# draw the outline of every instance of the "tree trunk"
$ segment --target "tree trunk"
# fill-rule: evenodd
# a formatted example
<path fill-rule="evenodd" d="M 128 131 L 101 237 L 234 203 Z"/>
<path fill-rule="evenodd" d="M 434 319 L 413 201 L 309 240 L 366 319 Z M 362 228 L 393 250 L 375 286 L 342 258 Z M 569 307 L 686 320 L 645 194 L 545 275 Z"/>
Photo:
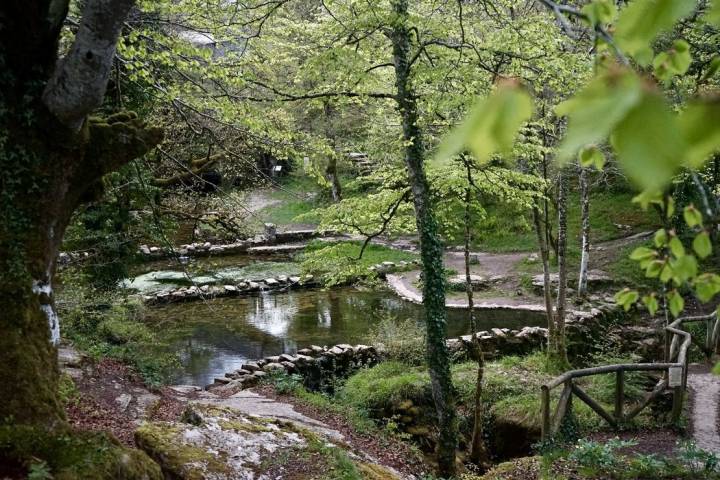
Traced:
<path fill-rule="evenodd" d="M 132 1 L 85 1 L 82 20 L 71 55 L 58 65 L 56 56 L 58 36 L 67 11 L 67 3 L 61 0 L 30 3 L 10 0 L 0 4 L 0 161 L 0 311 L 4 312 L 0 320 L 0 372 L 0 424 L 7 418 L 15 425 L 38 425 L 50 428 L 64 424 L 64 413 L 57 396 L 58 377 L 57 350 L 60 334 L 53 296 L 55 261 L 63 235 L 75 208 L 98 191 L 98 179 L 144 153 L 161 139 L 161 131 L 147 128 L 132 114 L 117 114 L 104 121 L 87 122 L 84 118 L 103 96 L 119 29 Z M 96 49 L 93 40 L 101 43 Z"/>
<path fill-rule="evenodd" d="M 333 202 L 339 202 L 342 200 L 342 196 L 341 185 L 338 177 L 337 168 L 337 159 L 334 153 L 328 158 L 328 164 L 326 170 L 326 176 L 331 185 L 331 194 Z"/>
<path fill-rule="evenodd" d="M 455 458 L 457 443 L 457 428 L 455 408 L 455 394 L 450 371 L 449 354 L 446 343 L 446 321 L 443 248 L 439 238 L 437 223 L 430 204 L 428 182 L 423 168 L 424 150 L 421 131 L 418 125 L 417 99 L 410 81 L 410 30 L 408 26 L 408 0 L 392 0 L 392 8 L 396 17 L 392 27 L 391 35 L 397 94 L 396 101 L 402 120 L 403 136 L 405 143 L 405 161 L 413 194 L 414 205 L 419 236 L 424 279 L 423 293 L 427 336 L 427 359 L 440 433 L 437 448 L 439 468 L 441 475 L 449 477 L 455 474 Z"/>
<path fill-rule="evenodd" d="M 473 347 L 473 355 L 478 363 L 476 386 L 474 397 L 474 408 L 473 427 L 471 440 L 470 457 L 471 462 L 484 468 L 488 463 L 488 455 L 483 438 L 483 415 L 482 394 L 484 371 L 484 354 L 478 334 L 478 330 L 475 319 L 473 288 L 471 280 L 470 264 L 471 224 L 471 189 L 473 184 L 471 166 L 466 159 L 465 165 L 468 184 L 465 193 L 465 208 L 464 253 L 466 288 L 466 293 L 468 301 L 468 307 L 467 312 Z"/>
<path fill-rule="evenodd" d="M 577 294 L 581 299 L 587 295 L 587 283 L 588 267 L 590 251 L 590 210 L 588 174 L 588 168 L 581 167 L 579 182 L 580 183 L 581 203 L 581 258 Z"/>
<path fill-rule="evenodd" d="M 548 331 L 548 348 L 553 337 L 554 339 L 555 332 L 554 309 L 552 295 L 552 286 L 550 280 L 549 249 L 546 241 L 547 239 L 545 233 L 546 229 L 543 228 L 540 209 L 536 204 L 533 210 L 533 216 L 534 224 L 538 241 L 540 256 L 543 268 L 543 290 L 545 303 Z"/>
<path fill-rule="evenodd" d="M 552 360 L 562 367 L 568 365 L 568 361 L 566 348 L 565 329 L 566 293 L 567 289 L 567 257 L 566 253 L 567 245 L 567 182 L 563 169 L 559 171 L 558 188 L 558 283 L 557 306 L 555 321 L 554 338 L 551 337 L 549 353 Z"/>

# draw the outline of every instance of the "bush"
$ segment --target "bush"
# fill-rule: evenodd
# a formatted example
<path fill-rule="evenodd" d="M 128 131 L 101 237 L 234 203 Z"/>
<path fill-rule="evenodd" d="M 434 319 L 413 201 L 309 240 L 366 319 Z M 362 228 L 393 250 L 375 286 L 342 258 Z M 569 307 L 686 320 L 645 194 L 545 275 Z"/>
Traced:
<path fill-rule="evenodd" d="M 396 360 L 412 365 L 419 366 L 423 364 L 425 360 L 425 329 L 416 319 L 412 318 L 401 320 L 391 316 L 384 316 L 372 330 L 369 337 L 369 344 L 382 346 L 384 353 L 389 360 Z"/>
<path fill-rule="evenodd" d="M 348 379 L 346 383 L 337 394 L 338 399 L 344 403 L 374 413 L 382 413 L 397 403 L 409 399 L 418 404 L 426 404 L 430 396 L 429 374 L 422 369 L 414 367 L 395 361 L 387 361 L 369 369 L 362 370 Z"/>

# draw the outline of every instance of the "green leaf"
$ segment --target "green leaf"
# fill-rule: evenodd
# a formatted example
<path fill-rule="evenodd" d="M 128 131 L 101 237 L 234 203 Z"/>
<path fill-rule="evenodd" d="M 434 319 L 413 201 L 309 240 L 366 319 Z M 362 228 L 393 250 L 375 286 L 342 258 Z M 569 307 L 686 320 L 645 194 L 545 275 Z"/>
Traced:
<path fill-rule="evenodd" d="M 684 154 L 685 164 L 692 168 L 698 169 L 705 163 L 712 154 L 720 150 L 720 100 L 692 103 L 679 115 L 678 124 L 687 146 Z"/>
<path fill-rule="evenodd" d="M 638 300 L 639 296 L 638 292 L 626 288 L 621 291 L 617 293 L 614 298 L 617 304 L 623 307 L 625 311 L 628 311 L 637 300 Z"/>
<path fill-rule="evenodd" d="M 609 0 L 595 0 L 584 6 L 580 11 L 586 16 L 590 26 L 594 26 L 598 24 L 605 24 L 613 21 L 617 13 L 617 9 L 614 2 Z"/>
<path fill-rule="evenodd" d="M 598 170 L 602 170 L 604 166 L 606 161 L 605 157 L 603 153 L 600 149 L 595 146 L 591 146 L 581 150 L 579 156 L 579 160 L 582 167 L 589 167 L 594 166 Z"/>
<path fill-rule="evenodd" d="M 678 285 L 683 282 L 693 278 L 697 275 L 698 269 L 697 261 L 693 255 L 684 255 L 671 262 L 671 268 L 673 269 L 674 279 Z"/>
<path fill-rule="evenodd" d="M 660 229 L 655 233 L 654 238 L 654 243 L 658 248 L 666 246 L 668 242 L 668 235 L 666 230 L 664 229 Z"/>
<path fill-rule="evenodd" d="M 660 274 L 662 270 L 665 265 L 665 262 L 660 260 L 656 260 L 649 263 L 646 268 L 645 274 L 647 278 L 657 278 Z"/>
<path fill-rule="evenodd" d="M 660 95 L 645 94 L 639 104 L 634 107 L 617 126 L 611 139 L 617 155 L 619 165 L 632 180 L 644 190 L 659 190 L 668 184 L 681 165 L 685 148 L 685 142 L 678 131 L 676 118 L 671 112 Z"/>
<path fill-rule="evenodd" d="M 716 295 L 720 292 L 720 276 L 716 274 L 707 273 L 697 277 L 694 282 L 695 292 L 699 300 L 704 303 L 709 302 Z"/>
<path fill-rule="evenodd" d="M 467 148 L 472 152 L 478 162 L 483 163 L 490 159 L 491 155 L 498 152 L 503 153 L 509 151 L 512 147 L 519 128 L 532 116 L 533 108 L 533 103 L 528 93 L 523 89 L 517 86 L 501 86 L 488 97 L 482 100 L 475 106 L 462 124 L 451 132 L 441 144 L 435 157 L 435 161 L 439 163 L 445 163 L 458 153 Z"/>
<path fill-rule="evenodd" d="M 684 308 L 684 300 L 682 296 L 675 290 L 669 292 L 667 297 L 668 301 L 668 307 L 673 316 L 677 317 Z"/>
<path fill-rule="evenodd" d="M 630 255 L 631 260 L 639 261 L 656 257 L 658 252 L 650 248 L 641 246 L 635 249 Z"/>
<path fill-rule="evenodd" d="M 657 311 L 659 306 L 658 301 L 654 293 L 643 297 L 642 300 L 649 312 L 651 316 L 654 316 Z"/>
<path fill-rule="evenodd" d="M 702 231 L 694 238 L 692 246 L 693 246 L 693 249 L 701 259 L 707 258 L 712 252 L 712 245 L 710 237 L 707 231 Z"/>
<path fill-rule="evenodd" d="M 675 257 L 679 258 L 685 255 L 685 250 L 684 246 L 681 241 L 677 236 L 673 236 L 669 242 L 669 247 L 672 253 Z"/>
<path fill-rule="evenodd" d="M 691 228 L 698 226 L 702 226 L 702 221 L 703 221 L 701 212 L 692 205 L 688 205 L 683 211 L 683 216 L 685 221 L 687 225 Z"/>
<path fill-rule="evenodd" d="M 620 12 L 615 33 L 615 38 L 620 48 L 632 56 L 642 65 L 647 65 L 652 58 L 648 58 L 647 52 L 652 42 L 658 34 L 671 28 L 677 21 L 691 13 L 695 7 L 696 2 L 692 0 L 634 0 Z"/>
<path fill-rule="evenodd" d="M 639 101 L 642 97 L 641 81 L 634 73 L 627 71 L 614 71 L 602 76 L 597 77 L 574 97 L 560 104 L 555 108 L 558 116 L 569 116 L 567 133 L 558 151 L 558 159 L 562 162 L 567 161 L 574 156 L 576 152 L 587 145 L 597 144 L 605 140 L 614 128 Z"/>
<path fill-rule="evenodd" d="M 669 51 L 659 53 L 655 58 L 653 62 L 656 77 L 665 82 L 671 80 L 673 76 L 685 74 L 689 67 L 692 61 L 689 44 L 683 40 L 676 40 Z"/>

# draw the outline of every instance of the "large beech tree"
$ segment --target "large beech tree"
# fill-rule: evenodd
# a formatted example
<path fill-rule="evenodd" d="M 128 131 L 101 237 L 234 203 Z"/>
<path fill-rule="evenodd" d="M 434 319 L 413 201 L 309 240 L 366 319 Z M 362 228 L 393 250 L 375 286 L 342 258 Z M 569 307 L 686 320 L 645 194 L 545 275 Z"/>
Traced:
<path fill-rule="evenodd" d="M 4 0 L 0 5 L 0 216 L 0 361 L 3 367 L 0 371 L 0 423 L 49 427 L 64 425 L 64 416 L 57 394 L 58 379 L 57 348 L 60 332 L 53 299 L 53 279 L 58 248 L 73 211 L 82 203 L 98 196 L 101 176 L 146 153 L 161 140 L 159 129 L 147 128 L 134 114 L 120 113 L 101 120 L 87 117 L 102 104 L 118 38 L 125 18 L 134 4 L 133 0 L 86 0 L 71 48 L 63 58 L 59 58 L 58 47 L 61 30 L 66 20 L 69 0 Z"/>

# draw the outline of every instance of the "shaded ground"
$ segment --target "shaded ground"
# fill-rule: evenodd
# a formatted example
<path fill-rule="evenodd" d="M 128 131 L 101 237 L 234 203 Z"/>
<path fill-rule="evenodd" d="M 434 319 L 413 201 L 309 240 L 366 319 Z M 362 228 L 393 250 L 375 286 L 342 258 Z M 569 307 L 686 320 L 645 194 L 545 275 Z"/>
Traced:
<path fill-rule="evenodd" d="M 405 478 L 405 473 L 422 469 L 419 459 L 415 464 L 407 446 L 384 442 L 379 437 L 357 435 L 340 417 L 292 402 L 290 398 L 277 396 L 268 388 L 261 388 L 256 392 L 244 391 L 225 397 L 190 386 L 172 386 L 152 391 L 142 384 L 138 377 L 129 367 L 112 360 L 103 360 L 95 364 L 69 347 L 62 347 L 60 358 L 61 370 L 75 380 L 75 389 L 69 390 L 66 410 L 69 422 L 80 430 L 97 431 L 109 431 L 128 446 L 135 446 L 134 431 L 146 422 L 178 422 L 188 402 L 229 409 L 239 414 L 291 423 L 301 430 L 312 431 L 326 442 L 331 442 L 356 460 L 362 468 L 376 468 L 372 465 L 381 465 L 404 472 L 398 478 Z M 273 479 L 303 479 L 328 473 L 322 469 L 323 462 L 312 462 L 312 456 L 318 452 L 288 449 L 286 458 L 266 465 Z"/>

